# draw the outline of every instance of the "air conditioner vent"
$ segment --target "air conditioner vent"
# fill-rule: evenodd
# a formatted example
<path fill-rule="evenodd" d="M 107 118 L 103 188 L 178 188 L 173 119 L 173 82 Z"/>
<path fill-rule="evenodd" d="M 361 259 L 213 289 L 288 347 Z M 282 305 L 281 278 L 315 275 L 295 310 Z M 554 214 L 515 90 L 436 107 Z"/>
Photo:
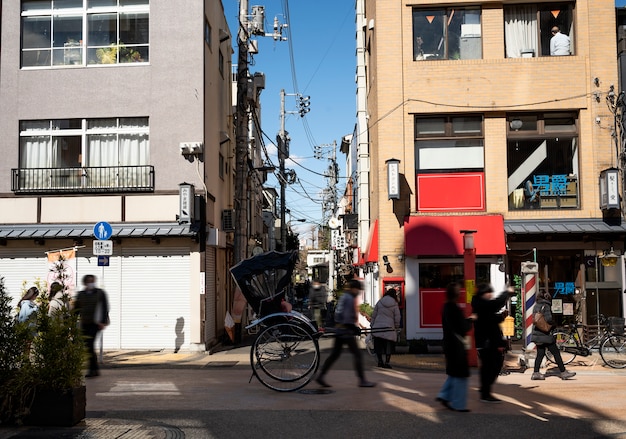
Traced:
<path fill-rule="evenodd" d="M 222 229 L 225 231 L 234 231 L 235 229 L 235 213 L 234 209 L 228 209 L 222 211 Z"/>

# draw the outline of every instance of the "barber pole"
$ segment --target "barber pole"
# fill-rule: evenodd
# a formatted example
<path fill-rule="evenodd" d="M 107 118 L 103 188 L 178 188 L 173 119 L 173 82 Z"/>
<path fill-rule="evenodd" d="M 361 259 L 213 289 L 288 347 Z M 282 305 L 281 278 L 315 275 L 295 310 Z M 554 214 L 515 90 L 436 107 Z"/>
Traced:
<path fill-rule="evenodd" d="M 524 282 L 523 286 L 524 308 L 525 325 L 524 330 L 524 340 L 526 348 L 531 342 L 531 337 L 533 322 L 533 309 L 535 304 L 538 285 L 538 264 L 534 262 L 523 262 L 521 265 L 521 271 L 523 275 Z"/>

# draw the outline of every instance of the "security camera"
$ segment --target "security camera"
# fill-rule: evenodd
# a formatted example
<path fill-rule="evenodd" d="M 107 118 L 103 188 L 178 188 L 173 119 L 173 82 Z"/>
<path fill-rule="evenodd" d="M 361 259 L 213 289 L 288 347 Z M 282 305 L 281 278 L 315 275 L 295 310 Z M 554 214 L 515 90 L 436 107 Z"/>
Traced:
<path fill-rule="evenodd" d="M 187 155 L 191 154 L 191 150 L 189 144 L 187 143 L 180 143 L 179 145 L 180 151 L 182 155 Z"/>

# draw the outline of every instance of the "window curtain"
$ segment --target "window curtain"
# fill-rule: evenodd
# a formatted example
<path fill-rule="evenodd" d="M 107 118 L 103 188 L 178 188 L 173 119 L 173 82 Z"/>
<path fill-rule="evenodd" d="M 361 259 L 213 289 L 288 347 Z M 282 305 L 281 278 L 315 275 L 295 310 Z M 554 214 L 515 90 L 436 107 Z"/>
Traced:
<path fill-rule="evenodd" d="M 512 6 L 505 9 L 505 36 L 506 56 L 510 58 L 518 58 L 522 56 L 522 52 L 528 50 L 534 50 L 534 56 L 538 56 L 538 42 L 537 13 L 535 7 L 531 6 Z"/>
<path fill-rule="evenodd" d="M 21 144 L 20 169 L 34 169 L 31 171 L 25 170 L 19 174 L 19 186 L 23 189 L 30 189 L 46 187 L 48 184 L 49 171 L 35 171 L 34 168 L 54 168 L 56 165 L 56 160 L 57 142 L 51 142 L 50 136 L 35 136 L 31 137 L 25 137 L 21 139 Z"/>
<path fill-rule="evenodd" d="M 118 163 L 117 135 L 113 134 L 97 134 L 88 136 L 88 142 L 87 161 L 84 165 L 90 168 L 105 167 L 112 167 L 109 169 L 91 169 L 85 172 L 86 177 L 85 186 L 95 188 L 103 188 L 116 187 L 116 171 Z"/>

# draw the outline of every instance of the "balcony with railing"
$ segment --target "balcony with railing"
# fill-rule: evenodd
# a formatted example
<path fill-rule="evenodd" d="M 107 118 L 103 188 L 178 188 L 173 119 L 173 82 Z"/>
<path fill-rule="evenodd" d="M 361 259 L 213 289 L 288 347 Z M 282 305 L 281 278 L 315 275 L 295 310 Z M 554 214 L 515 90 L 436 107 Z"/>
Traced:
<path fill-rule="evenodd" d="M 145 165 L 140 166 L 89 167 L 71 168 L 28 168 L 12 169 L 12 192 L 17 193 L 98 193 L 129 192 L 154 192 L 154 166 Z"/>

